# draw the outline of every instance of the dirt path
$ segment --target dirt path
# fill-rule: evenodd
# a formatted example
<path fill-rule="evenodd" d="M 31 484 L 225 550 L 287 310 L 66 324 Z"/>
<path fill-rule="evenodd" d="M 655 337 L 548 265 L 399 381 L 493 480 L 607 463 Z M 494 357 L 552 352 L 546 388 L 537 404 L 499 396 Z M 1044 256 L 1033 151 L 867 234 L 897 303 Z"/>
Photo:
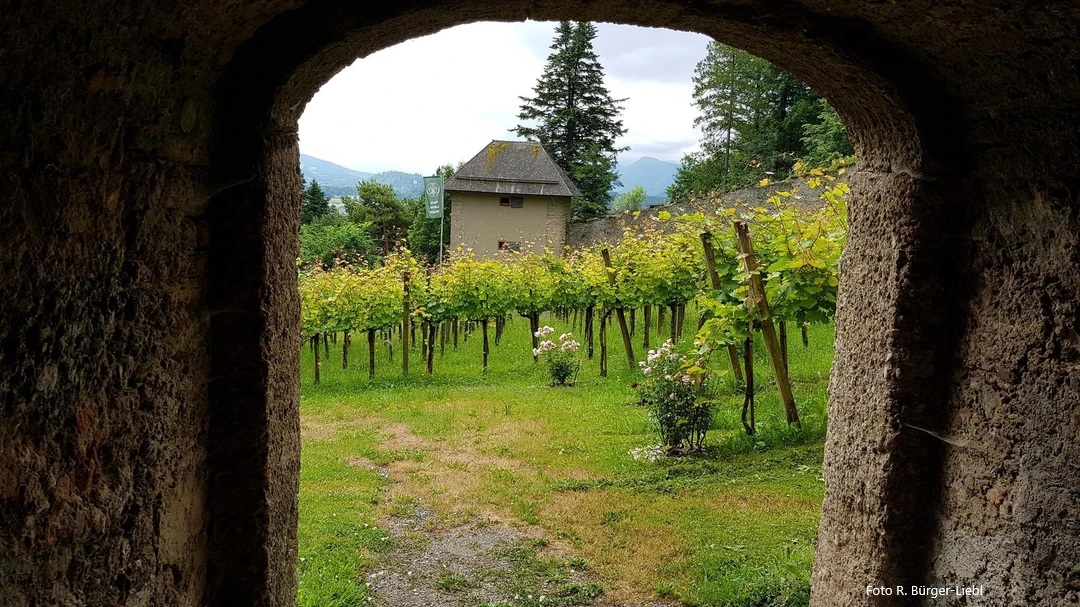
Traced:
<path fill-rule="evenodd" d="M 407 508 L 394 508 L 379 525 L 388 530 L 396 548 L 378 556 L 379 561 L 367 576 L 376 607 L 531 607 L 589 605 L 597 607 L 672 607 L 672 603 L 617 604 L 606 601 L 596 574 L 587 568 L 586 562 L 561 546 L 554 546 L 528 528 L 511 525 L 480 513 L 448 521 L 422 505 L 427 496 L 412 478 L 418 472 L 438 475 L 442 484 L 448 482 L 460 492 L 473 489 L 467 469 L 485 465 L 513 469 L 521 465 L 515 460 L 449 450 L 443 446 L 432 445 L 410 433 L 405 425 L 394 424 L 383 428 L 386 438 L 380 446 L 385 449 L 419 451 L 426 454 L 423 464 L 408 460 L 377 467 L 389 480 L 388 494 L 397 498 L 418 498 Z"/>

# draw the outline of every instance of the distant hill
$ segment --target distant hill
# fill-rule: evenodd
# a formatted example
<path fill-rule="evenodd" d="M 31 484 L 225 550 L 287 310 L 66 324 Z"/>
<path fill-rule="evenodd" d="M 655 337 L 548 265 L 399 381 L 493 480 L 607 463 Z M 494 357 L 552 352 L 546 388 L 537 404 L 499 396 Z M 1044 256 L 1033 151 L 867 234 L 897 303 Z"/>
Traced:
<path fill-rule="evenodd" d="M 353 170 L 331 162 L 303 154 L 300 154 L 300 167 L 305 180 L 317 180 L 327 197 L 347 196 L 356 196 L 356 183 L 370 179 L 392 186 L 399 198 L 418 198 L 423 191 L 423 177 L 417 174 L 394 171 L 387 171 L 374 174 Z"/>
<path fill-rule="evenodd" d="M 331 162 L 302 154 L 300 154 L 300 167 L 304 178 L 309 182 L 313 180 L 318 181 L 320 186 L 328 196 L 355 195 L 355 187 L 358 182 L 370 178 L 373 174 L 353 170 Z"/>
<path fill-rule="evenodd" d="M 616 194 L 621 193 L 640 185 L 646 190 L 647 199 L 650 204 L 666 201 L 666 189 L 673 183 L 679 165 L 671 162 L 662 161 L 655 158 L 646 156 L 632 163 L 619 165 L 617 169 L 620 176 L 621 186 L 615 189 Z"/>

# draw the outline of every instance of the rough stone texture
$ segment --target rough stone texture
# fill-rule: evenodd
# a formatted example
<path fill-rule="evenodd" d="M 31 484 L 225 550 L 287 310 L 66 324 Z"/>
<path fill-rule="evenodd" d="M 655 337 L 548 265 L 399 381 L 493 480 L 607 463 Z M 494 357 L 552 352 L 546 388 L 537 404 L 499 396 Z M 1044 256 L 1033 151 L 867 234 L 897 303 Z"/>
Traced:
<path fill-rule="evenodd" d="M 0 269 L 4 277 L 0 317 L 0 605 L 287 605 L 293 602 L 297 465 L 297 299 L 293 279 L 298 205 L 295 121 L 317 87 L 354 59 L 414 36 L 468 21 L 577 18 L 696 30 L 760 55 L 794 72 L 833 102 L 848 125 L 861 160 L 852 175 L 851 242 L 843 261 L 825 474 L 827 484 L 812 602 L 818 606 L 919 604 L 909 598 L 865 596 L 866 584 L 982 583 L 987 593 L 978 605 L 1063 605 L 1080 603 L 1079 436 L 1080 432 L 1080 241 L 1080 79 L 1080 9 L 1075 2 L 806 0 L 799 3 L 565 0 L 350 2 L 331 0 L 29 2 L 6 0 L 0 6 Z"/>

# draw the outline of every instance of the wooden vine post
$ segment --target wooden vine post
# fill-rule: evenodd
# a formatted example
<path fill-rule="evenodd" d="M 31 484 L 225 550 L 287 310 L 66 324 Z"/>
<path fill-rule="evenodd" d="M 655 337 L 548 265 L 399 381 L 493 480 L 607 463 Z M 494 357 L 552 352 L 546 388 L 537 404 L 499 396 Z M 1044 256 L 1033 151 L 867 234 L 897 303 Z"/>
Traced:
<path fill-rule="evenodd" d="M 482 349 L 483 365 L 482 372 L 486 373 L 488 368 L 489 346 L 489 334 L 488 329 L 489 323 L 489 319 L 486 317 L 481 320 L 482 334 Z"/>
<path fill-rule="evenodd" d="M 713 290 L 719 290 L 721 287 L 719 275 L 716 271 L 715 255 L 711 240 L 711 235 L 707 232 L 701 232 L 700 237 L 703 248 L 706 265 L 711 286 Z M 733 372 L 733 376 L 737 382 L 743 382 L 744 378 L 742 364 L 740 364 L 738 352 L 735 345 L 728 345 L 727 350 L 730 364 Z"/>
<path fill-rule="evenodd" d="M 601 311 L 600 316 L 599 339 L 599 369 L 601 377 L 607 377 L 607 330 L 606 332 L 607 319 L 610 312 L 605 306 Z"/>
<path fill-rule="evenodd" d="M 595 309 L 593 305 L 587 306 L 584 318 L 584 331 L 586 335 L 587 349 L 587 359 L 591 360 L 594 356 L 594 323 Z"/>
<path fill-rule="evenodd" d="M 410 320 L 410 275 L 407 271 L 403 273 L 403 301 L 401 329 L 402 372 L 407 376 L 409 372 L 409 337 L 411 333 Z"/>
<path fill-rule="evenodd" d="M 754 255 L 747 224 L 743 221 L 736 221 L 734 225 L 745 268 L 749 274 L 750 290 L 750 305 L 756 308 L 762 334 L 769 358 L 771 368 L 776 380 L 789 425 L 793 423 L 800 429 L 801 424 L 795 404 L 783 358 L 775 326 L 772 319 L 765 295 L 764 287 L 759 271 L 760 267 Z"/>
<path fill-rule="evenodd" d="M 436 340 L 437 324 L 432 322 L 427 322 L 427 340 L 428 344 L 427 349 L 427 360 L 426 358 L 427 373 L 430 377 L 433 373 L 434 345 Z"/>
<path fill-rule="evenodd" d="M 633 372 L 637 367 L 632 348 L 632 343 L 628 328 L 625 312 L 621 306 L 617 306 L 615 310 L 618 320 L 627 358 L 628 365 Z M 601 254 L 607 271 L 606 272 L 609 284 L 613 289 L 616 285 L 616 282 L 608 249 L 606 247 L 601 250 Z"/>
<path fill-rule="evenodd" d="M 376 368 L 375 369 L 376 343 L 376 329 L 368 329 L 367 333 L 368 347 L 369 379 L 373 380 L 375 376 Z"/>
<path fill-rule="evenodd" d="M 645 304 L 643 312 L 643 348 L 648 351 L 650 344 L 649 336 L 650 338 L 651 310 L 651 305 Z"/>

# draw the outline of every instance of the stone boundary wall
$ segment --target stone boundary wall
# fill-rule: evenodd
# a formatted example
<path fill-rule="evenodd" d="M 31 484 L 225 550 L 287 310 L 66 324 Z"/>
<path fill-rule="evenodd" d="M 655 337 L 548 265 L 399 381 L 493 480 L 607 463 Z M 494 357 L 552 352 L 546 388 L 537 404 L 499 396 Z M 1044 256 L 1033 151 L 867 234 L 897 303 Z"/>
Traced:
<path fill-rule="evenodd" d="M 646 223 L 656 221 L 660 211 L 668 211 L 674 216 L 689 214 L 701 211 L 709 213 L 721 208 L 729 208 L 741 203 L 752 206 L 772 206 L 765 200 L 778 191 L 793 191 L 796 203 L 809 207 L 816 206 L 820 201 L 819 196 L 808 188 L 802 180 L 791 179 L 772 183 L 767 186 L 756 186 L 732 191 L 708 197 L 685 199 L 643 209 L 636 218 L 629 212 L 613 214 L 579 223 L 571 223 L 567 235 L 567 245 L 575 249 L 593 245 L 599 242 L 618 242 L 626 226 L 639 226 Z"/>

